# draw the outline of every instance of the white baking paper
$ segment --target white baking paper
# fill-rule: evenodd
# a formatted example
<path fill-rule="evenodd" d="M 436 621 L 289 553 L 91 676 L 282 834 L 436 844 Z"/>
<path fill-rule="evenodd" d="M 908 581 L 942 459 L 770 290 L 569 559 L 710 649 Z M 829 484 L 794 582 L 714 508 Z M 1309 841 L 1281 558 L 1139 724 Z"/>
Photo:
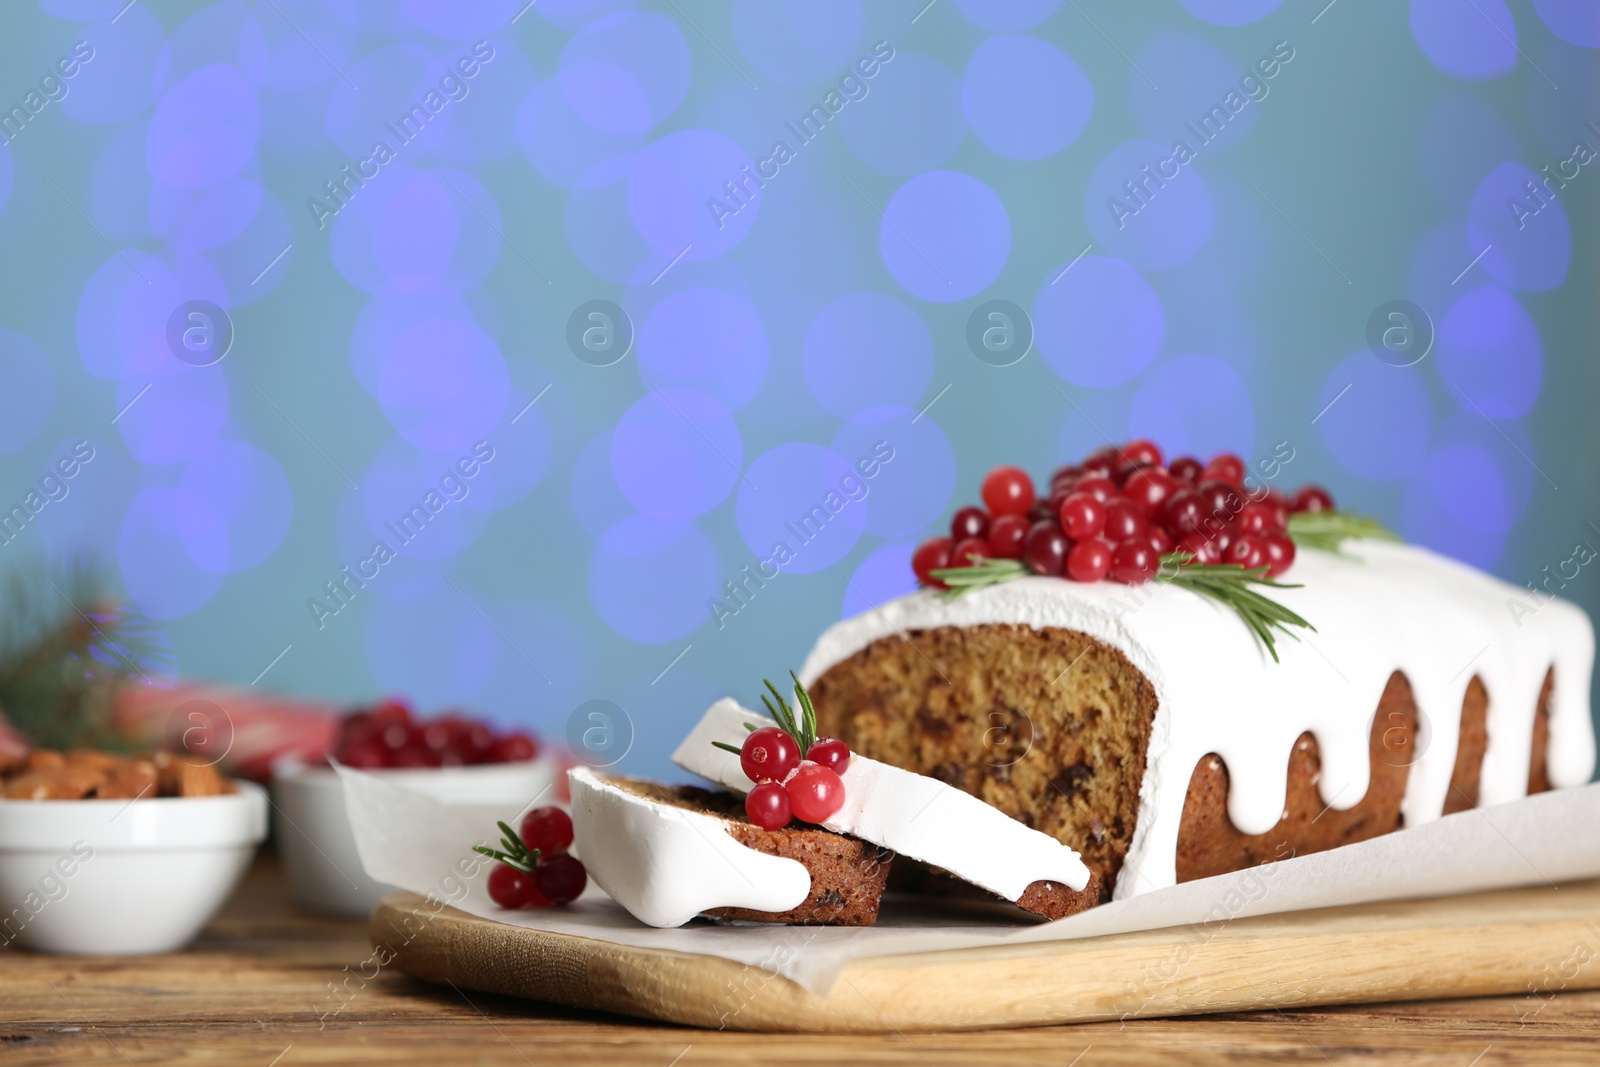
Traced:
<path fill-rule="evenodd" d="M 1032 941 L 1080 938 L 1159 928 L 1194 928 L 1179 936 L 1207 935 L 1214 924 L 1238 918 L 1316 908 L 1567 882 L 1600 875 L 1600 784 L 1549 792 L 1509 804 L 1467 811 L 1357 844 L 1150 892 L 1051 923 L 1039 923 L 1005 904 L 968 906 L 899 898 L 886 898 L 878 923 L 870 927 L 798 927 L 719 924 L 698 920 L 677 929 L 655 929 L 638 922 L 593 885 L 569 907 L 509 912 L 489 900 L 485 882 L 492 862 L 470 851 L 473 844 L 498 842 L 497 818 L 514 824 L 521 813 L 477 806 L 447 806 L 350 768 L 339 768 L 361 860 L 371 878 L 431 897 L 482 918 L 628 945 L 718 956 L 759 968 L 759 975 L 786 977 L 823 996 L 850 959 Z M 730 989 L 730 1010 L 737 1010 L 739 989 Z"/>

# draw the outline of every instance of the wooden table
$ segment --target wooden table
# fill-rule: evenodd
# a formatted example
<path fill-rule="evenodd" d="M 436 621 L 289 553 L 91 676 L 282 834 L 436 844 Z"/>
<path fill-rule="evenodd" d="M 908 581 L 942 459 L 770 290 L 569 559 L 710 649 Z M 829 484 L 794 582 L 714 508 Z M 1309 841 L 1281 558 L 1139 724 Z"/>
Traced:
<path fill-rule="evenodd" d="M 311 1063 L 636 1065 L 667 1067 L 714 1063 L 944 1064 L 957 1063 L 1051 1064 L 1056 1067 L 1173 1062 L 1208 1065 L 1400 1063 L 1479 1067 L 1508 1063 L 1600 1064 L 1600 991 L 1559 993 L 1544 1001 L 1528 996 L 1251 1013 L 978 1033 L 857 1036 L 758 1035 L 694 1030 L 432 986 L 360 963 L 370 956 L 365 923 L 313 917 L 289 905 L 281 869 L 271 851 L 265 851 L 224 911 L 186 953 L 146 958 L 73 958 L 0 951 L 0 1063 L 240 1064 L 246 1067 L 294 1067 Z"/>

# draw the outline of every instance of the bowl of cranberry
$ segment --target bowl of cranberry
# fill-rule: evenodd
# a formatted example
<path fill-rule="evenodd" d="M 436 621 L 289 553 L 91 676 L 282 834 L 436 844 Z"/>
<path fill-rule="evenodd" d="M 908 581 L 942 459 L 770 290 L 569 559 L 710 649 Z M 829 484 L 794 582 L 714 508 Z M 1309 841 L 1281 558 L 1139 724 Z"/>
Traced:
<path fill-rule="evenodd" d="M 525 731 L 503 731 L 453 712 L 427 719 L 417 719 L 403 702 L 390 699 L 371 708 L 355 710 L 343 717 L 330 759 L 449 805 L 495 805 L 514 811 L 551 800 L 565 786 L 562 764 Z M 308 761 L 290 758 L 275 766 L 273 794 L 278 822 L 276 837 L 295 902 L 310 909 L 354 916 L 367 915 L 382 896 L 394 888 L 371 879 L 360 864 L 340 781 L 328 760 Z"/>

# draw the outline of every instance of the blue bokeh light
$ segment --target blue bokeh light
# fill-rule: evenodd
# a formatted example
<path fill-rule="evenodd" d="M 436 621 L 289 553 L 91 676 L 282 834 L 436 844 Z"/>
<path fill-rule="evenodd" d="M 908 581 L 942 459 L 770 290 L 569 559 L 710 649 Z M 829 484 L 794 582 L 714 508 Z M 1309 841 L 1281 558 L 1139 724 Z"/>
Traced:
<path fill-rule="evenodd" d="M 565 101 L 585 123 L 603 132 L 618 135 L 641 134 L 673 114 L 683 100 L 691 77 L 690 53 L 675 23 L 659 13 L 614 14 L 589 25 L 569 40 L 561 54 L 558 83 Z"/>
<path fill-rule="evenodd" d="M 1417 142 L 1417 155 L 1423 174 L 1433 191 L 1451 208 L 1458 210 L 1470 199 L 1482 175 L 1487 174 L 1501 162 L 1518 154 L 1518 141 L 1511 128 L 1492 103 L 1465 89 L 1458 89 L 1442 97 L 1429 113 Z"/>
<path fill-rule="evenodd" d="M 630 225 L 627 205 L 629 158 L 619 158 L 607 163 L 598 165 L 583 178 L 568 196 L 564 216 L 564 230 L 569 250 L 589 272 L 605 280 L 618 283 L 647 283 L 659 275 L 670 262 L 671 255 L 652 251 L 635 227 Z"/>
<path fill-rule="evenodd" d="M 1214 229 L 1214 211 L 1209 191 L 1193 164 L 1184 166 L 1172 159 L 1171 149 L 1153 141 L 1129 141 L 1112 150 L 1095 166 L 1087 184 L 1084 213 L 1088 228 L 1099 248 L 1146 270 L 1166 270 L 1189 261 L 1205 246 Z M 1163 177 L 1163 169 L 1172 175 Z"/>
<path fill-rule="evenodd" d="M 1473 529 L 1457 521 L 1436 496 L 1428 473 L 1423 471 L 1408 482 L 1402 499 L 1398 531 L 1408 542 L 1420 545 L 1474 566 L 1487 569 L 1494 566 L 1503 552 L 1506 540 L 1505 533 L 1489 533 Z"/>
<path fill-rule="evenodd" d="M 470 4 L 463 4 L 456 0 L 403 0 L 405 13 L 409 20 L 426 31 L 444 39 L 466 41 L 490 35 L 507 27 L 518 13 L 526 9 L 527 0 L 483 0 Z"/>
<path fill-rule="evenodd" d="M 874 448 L 885 441 L 894 454 L 888 462 L 877 462 L 874 477 L 862 479 L 867 491 L 865 533 L 886 537 L 901 537 L 920 532 L 938 520 L 950 505 L 956 483 L 957 467 L 954 451 L 944 430 L 929 416 L 918 417 L 914 409 L 886 406 L 863 410 L 841 426 L 832 439 L 831 450 L 853 463 L 868 460 L 868 470 L 873 469 Z"/>
<path fill-rule="evenodd" d="M 823 308 L 812 321 L 804 341 L 803 364 L 809 390 L 828 411 L 844 417 L 877 405 L 912 405 L 924 394 L 932 373 L 935 349 L 924 320 L 902 302 L 881 293 L 859 292 L 843 296 Z"/>
<path fill-rule="evenodd" d="M 752 400 L 766 375 L 768 359 L 768 339 L 759 315 L 749 299 L 720 288 L 693 286 L 674 292 L 654 306 L 639 327 L 636 345 L 641 377 L 649 387 L 687 386 L 709 395 L 729 410 L 736 410 Z"/>
<path fill-rule="evenodd" d="M 283 470 L 272 457 L 246 443 L 219 439 L 185 466 L 179 489 L 206 504 L 224 525 L 230 550 L 227 561 L 228 570 L 236 571 L 256 567 L 276 552 L 290 526 L 294 509 L 293 493 Z M 205 560 L 200 561 L 204 569 L 211 569 Z"/>
<path fill-rule="evenodd" d="M 128 453 L 142 463 L 160 465 L 175 463 L 195 457 L 211 446 L 228 418 L 229 384 L 220 366 L 192 367 L 177 361 L 166 347 L 165 337 L 135 355 L 135 371 L 121 381 L 116 395 L 117 427 Z"/>
<path fill-rule="evenodd" d="M 623 414 L 612 436 L 611 469 L 617 485 L 637 509 L 654 515 L 688 519 L 710 510 L 727 497 L 739 479 L 744 449 L 737 425 L 728 411 L 709 396 L 686 388 L 657 389 L 638 400 Z"/>
<path fill-rule="evenodd" d="M 1515 67 L 1517 59 L 1517 32 L 1515 23 L 1503 0 L 1410 0 L 1410 24 L 1412 33 L 1426 58 L 1438 69 L 1454 77 L 1466 80 L 1485 80 L 1506 74 Z"/>
<path fill-rule="evenodd" d="M 44 508 L 32 522 L 48 556 L 57 561 L 112 558 L 116 551 L 120 527 L 140 489 L 140 471 L 124 452 L 105 439 L 94 437 L 73 437 L 62 441 L 49 452 L 51 466 L 60 474 L 59 462 L 67 459 L 69 471 L 76 461 L 76 474 L 65 481 L 69 493 L 58 508 L 54 503 Z M 80 455 L 88 455 L 88 462 L 77 462 Z M 81 443 L 88 451 L 78 452 Z"/>
<path fill-rule="evenodd" d="M 1329 451 L 1344 468 L 1359 476 L 1378 481 L 1400 480 L 1421 470 L 1426 459 L 1433 423 L 1431 402 L 1417 367 L 1396 367 L 1381 361 L 1364 349 L 1341 362 L 1326 379 L 1317 401 L 1316 427 Z"/>
<path fill-rule="evenodd" d="M 1163 361 L 1142 379 L 1130 405 L 1129 430 L 1131 436 L 1157 441 L 1170 457 L 1185 453 L 1205 458 L 1224 450 L 1246 457 L 1255 453 L 1256 416 L 1248 388 L 1233 367 L 1220 360 L 1200 355 L 1186 355 Z"/>
<path fill-rule="evenodd" d="M 503 224 L 498 206 L 477 178 L 448 168 L 424 173 L 394 163 L 383 170 L 340 209 L 329 226 L 329 255 L 342 274 L 354 285 L 371 293 L 391 285 L 404 291 L 429 289 L 437 282 L 459 290 L 474 287 L 487 276 L 501 255 Z"/>
<path fill-rule="evenodd" d="M 525 98 L 517 113 L 517 135 L 526 156 L 537 172 L 549 182 L 564 187 L 574 187 L 581 183 L 590 188 L 597 186 L 592 172 L 602 164 L 642 147 L 643 137 L 609 134 L 596 129 L 583 121 L 563 95 L 558 79 L 551 77 L 537 85 Z"/>
<path fill-rule="evenodd" d="M 742 240 L 754 223 L 761 206 L 759 196 L 741 203 L 726 202 L 732 214 L 719 218 L 708 209 L 706 196 L 721 193 L 725 182 L 736 181 L 753 162 L 740 146 L 719 132 L 706 129 L 691 129 L 670 134 L 650 144 L 633 159 L 628 177 L 627 200 L 628 213 L 640 235 L 657 254 L 666 257 L 661 266 L 680 255 L 693 262 L 722 254 Z"/>
<path fill-rule="evenodd" d="M 615 524 L 600 537 L 590 561 L 588 584 L 589 598 L 606 626 L 619 635 L 639 643 L 661 643 L 682 638 L 713 618 L 707 603 L 721 594 L 722 573 L 715 551 L 704 533 L 689 521 L 638 514 Z"/>
<path fill-rule="evenodd" d="M 357 317 L 350 343 L 350 370 L 362 386 L 374 396 L 378 395 L 383 365 L 389 354 L 411 328 L 431 320 L 454 321 L 470 325 L 473 315 L 466 302 L 452 290 L 441 284 L 404 290 L 391 287 L 380 288 L 370 298 Z"/>
<path fill-rule="evenodd" d="M 1098 389 L 1128 381 L 1148 366 L 1161 346 L 1166 330 L 1165 315 L 1157 295 L 1140 273 L 1124 260 L 1090 255 L 1073 263 L 1065 262 L 1052 270 L 1037 292 L 1032 309 L 1036 346 L 1058 376 L 1080 386 Z"/>
<path fill-rule="evenodd" d="M 960 76 L 942 63 L 922 54 L 898 48 L 893 58 L 867 83 L 870 92 L 863 99 L 846 104 L 837 119 L 843 139 L 856 159 L 871 170 L 888 175 L 905 176 L 937 168 L 950 159 L 965 136 L 966 126 L 962 111 Z"/>
<path fill-rule="evenodd" d="M 1520 418 L 1530 412 L 1539 394 L 1544 368 L 1543 349 L 1537 326 L 1515 297 L 1499 287 L 1486 286 L 1464 293 L 1438 324 L 1437 348 L 1440 374 L 1453 390 L 1456 402 L 1479 408 L 1490 419 Z"/>
<path fill-rule="evenodd" d="M 995 32 L 1015 32 L 1031 28 L 1046 20 L 1061 7 L 1062 0 L 955 0 L 956 6 L 965 17 L 977 25 Z"/>
<path fill-rule="evenodd" d="M 860 563 L 846 584 L 841 609 L 841 619 L 851 618 L 918 590 L 918 583 L 911 565 L 915 542 L 906 541 L 886 544 L 877 548 Z"/>
<path fill-rule="evenodd" d="M 179 618 L 197 611 L 214 597 L 228 568 L 229 544 L 225 524 L 207 502 L 180 489 L 165 487 L 147 487 L 138 494 L 123 521 L 116 546 L 120 579 L 135 607 L 146 616 L 160 620 Z"/>
<path fill-rule="evenodd" d="M 387 353 L 380 371 L 378 397 L 389 420 L 398 432 L 421 448 L 442 453 L 466 449 L 476 441 L 487 438 L 501 418 L 509 403 L 509 372 L 496 341 L 471 323 L 454 320 L 427 320 L 407 330 Z"/>
<path fill-rule="evenodd" d="M 1571 234 L 1567 215 L 1559 196 L 1541 183 L 1538 175 L 1518 161 L 1507 161 L 1483 178 L 1472 198 L 1468 213 L 1468 237 L 1477 251 L 1489 246 L 1479 265 L 1502 285 L 1515 289 L 1534 290 L 1554 289 L 1565 280 L 1571 257 Z"/>
<path fill-rule="evenodd" d="M 338 77 L 352 56 L 358 32 L 356 8 L 350 0 L 273 0 L 272 4 L 260 7 L 246 19 L 238 43 L 239 68 L 256 83 L 276 89 L 297 90 L 323 84 Z"/>
<path fill-rule="evenodd" d="M 454 103 L 434 114 L 425 106 L 428 91 L 440 94 L 437 80 L 446 73 L 445 64 L 419 43 L 406 41 L 385 45 L 358 58 L 346 68 L 346 76 L 332 83 L 324 118 L 325 131 L 342 153 L 352 161 L 372 156 L 376 142 L 382 141 L 392 151 L 411 163 L 423 153 L 440 146 L 453 115 Z M 420 106 L 427 121 L 411 111 Z"/>
<path fill-rule="evenodd" d="M 224 307 L 231 303 L 225 285 L 210 263 L 193 253 L 173 252 L 164 261 L 131 248 L 109 255 L 91 276 L 80 297 L 76 317 L 76 336 L 80 357 L 86 370 L 97 377 L 121 377 L 139 357 L 139 367 L 177 369 L 179 365 L 168 349 L 165 332 L 171 313 L 187 299 L 205 299 Z"/>
<path fill-rule="evenodd" d="M 41 349 L 30 339 L 15 331 L 0 326 L 0 381 L 5 383 L 4 389 L 0 389 L 0 455 L 12 453 L 31 443 L 45 427 L 54 411 L 57 389 L 55 372 Z"/>
<path fill-rule="evenodd" d="M 380 692 L 404 693 L 419 709 L 445 709 L 474 698 L 490 676 L 504 642 L 490 621 L 452 585 L 436 582 L 392 598 L 383 610 L 371 611 L 366 620 L 365 646 L 374 684 Z"/>
<path fill-rule="evenodd" d="M 189 75 L 170 88 L 158 104 L 147 133 L 146 164 L 155 181 L 185 189 L 198 189 L 213 185 L 239 173 L 252 162 L 261 123 L 252 85 L 234 68 L 224 64 L 213 64 Z"/>
<path fill-rule="evenodd" d="M 1491 422 L 1471 410 L 1456 413 L 1441 422 L 1427 462 L 1427 474 L 1434 496 L 1457 523 L 1481 533 L 1499 534 L 1511 530 L 1526 512 L 1536 483 L 1545 484 L 1535 466 L 1539 458 L 1521 425 L 1510 421 Z"/>
<path fill-rule="evenodd" d="M 1560 38 L 1572 44 L 1590 48 L 1600 48 L 1600 8 L 1588 0 L 1533 0 L 1534 9 L 1548 28 Z"/>
<path fill-rule="evenodd" d="M 1038 160 L 1061 151 L 1076 140 L 1090 120 L 1095 98 L 1094 87 L 1081 68 L 1069 55 L 1049 43 L 1028 36 L 995 36 L 981 44 L 968 63 L 963 79 L 964 114 L 974 131 L 989 149 L 1010 159 Z"/>
<path fill-rule="evenodd" d="M 761 76 L 784 85 L 798 85 L 840 77 L 862 50 L 863 11 L 859 0 L 733 0 L 730 13 L 731 32 L 740 52 Z"/>
<path fill-rule="evenodd" d="M 1277 80 L 1261 78 L 1257 70 L 1241 67 L 1239 63 L 1210 41 L 1187 33 L 1166 32 L 1157 35 L 1144 44 L 1134 58 L 1138 68 L 1128 73 L 1129 98 L 1143 133 L 1158 144 L 1169 145 L 1179 139 L 1200 154 L 1210 155 L 1236 146 L 1252 131 L 1260 108 L 1270 99 Z M 1260 100 L 1254 99 L 1240 83 L 1247 73 L 1253 78 Z M 1159 71 L 1159 90 L 1138 71 Z M 1155 156 L 1138 161 L 1153 163 Z"/>
<path fill-rule="evenodd" d="M 361 514 L 367 526 L 346 546 L 368 556 L 374 539 L 383 541 L 397 555 L 423 560 L 443 560 L 454 556 L 480 536 L 493 505 L 492 493 L 483 492 L 479 478 L 493 467 L 493 458 L 485 465 L 471 448 L 448 452 L 435 452 L 418 448 L 403 439 L 391 439 L 380 448 L 365 472 L 359 476 Z M 468 479 L 459 463 L 467 459 L 467 471 L 477 466 L 478 474 Z M 395 564 L 384 564 L 385 572 Z"/>
<path fill-rule="evenodd" d="M 966 173 L 936 170 L 911 179 L 898 189 L 884 208 L 878 248 L 889 271 L 908 292 L 930 302 L 947 303 L 962 300 L 987 288 L 998 276 L 1011 250 L 1011 224 L 1004 204 L 989 186 Z"/>
<path fill-rule="evenodd" d="M 633 506 L 617 485 L 611 467 L 611 457 L 613 432 L 608 429 L 586 443 L 573 462 L 570 484 L 570 498 L 573 509 L 584 531 L 593 539 L 601 537 L 607 529 L 633 514 Z"/>
<path fill-rule="evenodd" d="M 160 21 L 145 4 L 126 11 L 117 22 L 97 21 L 81 29 L 78 37 L 94 52 L 88 63 L 80 63 L 76 74 L 67 84 L 71 87 L 61 103 L 64 112 L 77 121 L 98 124 L 115 124 L 139 114 L 154 101 L 167 79 L 168 61 L 165 37 Z M 83 58 L 66 49 L 62 53 L 70 60 Z"/>
<path fill-rule="evenodd" d="M 762 560 L 770 560 L 786 572 L 811 573 L 827 568 L 849 553 L 865 526 L 868 512 L 859 499 L 851 501 L 847 487 L 862 484 L 852 456 L 849 460 L 830 449 L 812 443 L 792 442 L 776 446 L 753 461 L 738 488 L 735 518 L 745 545 Z M 774 552 L 781 543 L 786 552 Z M 782 561 L 785 554 L 793 554 L 787 562 Z"/>

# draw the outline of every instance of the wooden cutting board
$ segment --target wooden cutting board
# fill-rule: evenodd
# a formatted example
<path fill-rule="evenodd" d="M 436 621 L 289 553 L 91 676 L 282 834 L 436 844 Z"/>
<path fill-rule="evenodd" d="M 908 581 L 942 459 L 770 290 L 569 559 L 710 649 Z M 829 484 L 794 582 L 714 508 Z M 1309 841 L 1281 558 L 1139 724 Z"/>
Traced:
<path fill-rule="evenodd" d="M 817 996 L 785 978 L 717 957 L 627 946 L 496 923 L 447 908 L 433 915 L 419 896 L 400 892 L 385 897 L 370 919 L 372 942 L 392 946 L 397 967 L 416 978 L 479 990 L 706 1027 L 764 1031 L 883 1032 L 985 1029 L 1126 1018 L 1364 1002 L 1523 993 L 1531 1014 L 1555 991 L 1600 987 L 1600 880 L 1407 902 L 1370 904 L 1236 920 L 1210 928 L 1184 927 L 1084 939 L 856 960 L 848 964 L 827 996 Z"/>

